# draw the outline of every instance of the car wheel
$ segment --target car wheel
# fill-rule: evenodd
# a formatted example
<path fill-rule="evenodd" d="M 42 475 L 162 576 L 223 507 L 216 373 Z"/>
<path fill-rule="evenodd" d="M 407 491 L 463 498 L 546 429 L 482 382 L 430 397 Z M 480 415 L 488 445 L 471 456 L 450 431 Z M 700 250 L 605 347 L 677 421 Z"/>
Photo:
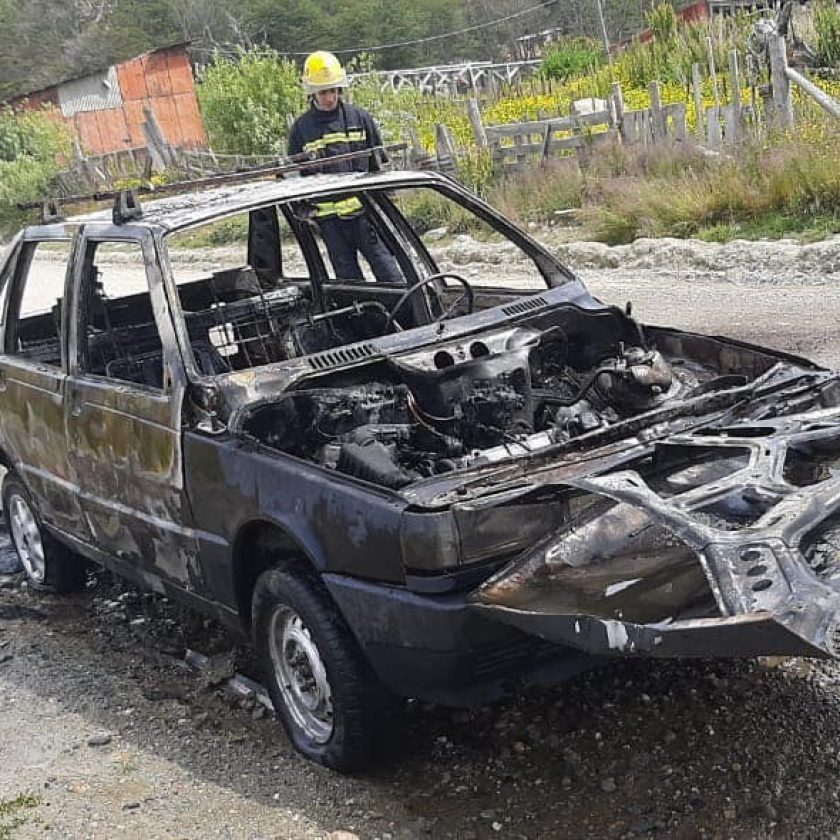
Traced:
<path fill-rule="evenodd" d="M 13 545 L 29 582 L 36 588 L 61 593 L 67 593 L 82 590 L 86 581 L 86 568 L 84 559 L 63 545 L 44 529 L 25 486 L 14 474 L 8 473 L 3 483 L 2 495 L 3 509 Z"/>
<path fill-rule="evenodd" d="M 380 747 L 387 743 L 393 698 L 374 674 L 333 601 L 317 576 L 305 571 L 276 568 L 263 573 L 256 585 L 253 596 L 253 631 L 255 644 L 276 713 L 297 750 L 314 761 L 342 772 L 350 772 L 373 762 L 381 753 Z"/>

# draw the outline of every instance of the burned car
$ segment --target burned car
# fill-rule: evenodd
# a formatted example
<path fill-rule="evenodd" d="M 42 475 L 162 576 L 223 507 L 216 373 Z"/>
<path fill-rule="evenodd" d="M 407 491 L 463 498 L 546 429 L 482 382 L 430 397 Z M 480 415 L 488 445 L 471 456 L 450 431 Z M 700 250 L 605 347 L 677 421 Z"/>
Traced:
<path fill-rule="evenodd" d="M 393 696 L 453 704 L 483 703 L 524 682 L 553 683 L 609 656 L 837 655 L 840 516 L 840 388 L 837 376 L 803 359 L 736 341 L 640 324 L 628 310 L 596 301 L 576 276 L 526 234 L 453 181 L 437 174 L 393 172 L 236 182 L 138 204 L 122 194 L 113 208 L 64 220 L 56 213 L 17 235 L 3 262 L 0 457 L 7 470 L 2 501 L 21 562 L 34 585 L 66 591 L 83 585 L 85 561 L 98 561 L 140 585 L 189 604 L 252 637 L 278 717 L 301 753 L 344 771 L 372 759 Z M 318 231 L 317 205 L 356 198 L 400 266 L 402 284 L 335 277 Z M 472 264 L 469 249 L 497 257 Z"/>

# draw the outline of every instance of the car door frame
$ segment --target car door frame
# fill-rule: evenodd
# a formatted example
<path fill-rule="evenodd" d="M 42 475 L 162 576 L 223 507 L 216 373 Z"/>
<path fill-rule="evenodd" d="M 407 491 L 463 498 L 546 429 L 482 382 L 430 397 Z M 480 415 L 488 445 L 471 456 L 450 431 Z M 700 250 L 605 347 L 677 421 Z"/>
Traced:
<path fill-rule="evenodd" d="M 5 402 L 4 421 L 0 430 L 0 444 L 8 467 L 16 472 L 31 494 L 35 508 L 46 526 L 77 537 L 84 535 L 85 527 L 77 491 L 69 465 L 65 433 L 63 405 L 67 376 L 66 335 L 66 315 L 74 248 L 74 231 L 61 224 L 29 226 L 17 238 L 3 268 L 3 298 L 0 331 L 0 395 Z M 31 247 L 34 253 L 42 243 L 61 242 L 69 244 L 69 257 L 61 290 L 61 319 L 57 330 L 61 358 L 58 366 L 38 361 L 16 353 L 12 347 L 18 334 L 21 302 L 32 264 L 25 251 Z M 20 273 L 25 268 L 25 279 Z"/>
<path fill-rule="evenodd" d="M 74 260 L 75 290 L 68 309 L 67 374 L 65 409 L 66 437 L 72 449 L 70 460 L 89 530 L 87 541 L 96 550 L 104 553 L 121 572 L 162 593 L 170 586 L 190 593 L 201 589 L 203 579 L 191 508 L 186 490 L 183 461 L 183 411 L 187 390 L 187 378 L 159 265 L 154 234 L 149 225 L 86 225 L 80 230 Z M 130 243 L 138 246 L 142 254 L 154 320 L 161 342 L 165 378 L 163 389 L 86 372 L 81 343 L 86 340 L 84 299 L 90 284 L 88 253 L 103 243 Z"/>

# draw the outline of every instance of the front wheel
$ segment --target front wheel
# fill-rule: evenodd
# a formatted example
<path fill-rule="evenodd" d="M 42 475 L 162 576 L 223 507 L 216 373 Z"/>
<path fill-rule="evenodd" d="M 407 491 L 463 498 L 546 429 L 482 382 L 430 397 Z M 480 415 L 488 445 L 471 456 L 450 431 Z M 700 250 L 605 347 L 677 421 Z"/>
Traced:
<path fill-rule="evenodd" d="M 277 715 L 297 750 L 312 760 L 342 772 L 359 769 L 375 760 L 388 740 L 387 725 L 392 704 L 390 695 L 373 672 L 333 601 L 315 574 L 298 569 L 275 568 L 263 573 L 256 585 L 253 597 L 253 629 L 255 645 Z"/>
<path fill-rule="evenodd" d="M 59 542 L 44 529 L 36 513 L 30 495 L 21 481 L 13 473 L 8 473 L 3 481 L 2 496 L 3 509 L 13 545 L 29 582 L 36 588 L 61 593 L 68 593 L 83 589 L 86 581 L 86 569 L 84 559 Z"/>

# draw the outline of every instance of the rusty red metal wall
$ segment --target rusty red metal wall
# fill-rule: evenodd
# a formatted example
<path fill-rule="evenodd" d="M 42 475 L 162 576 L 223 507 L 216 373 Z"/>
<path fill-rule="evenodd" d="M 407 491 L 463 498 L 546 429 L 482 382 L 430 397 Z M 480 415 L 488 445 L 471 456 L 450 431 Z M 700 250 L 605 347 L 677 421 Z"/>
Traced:
<path fill-rule="evenodd" d="M 118 66 L 118 77 L 123 97 L 126 129 L 134 146 L 145 145 L 142 129 L 144 105 L 152 110 L 159 124 L 164 137 L 171 145 L 179 147 L 205 147 L 207 141 L 196 98 L 193 74 L 186 50 L 181 46 L 144 55 Z"/>
<path fill-rule="evenodd" d="M 710 12 L 707 0 L 699 0 L 682 9 L 678 14 L 679 18 L 686 23 L 692 23 L 709 19 Z"/>
<path fill-rule="evenodd" d="M 41 109 L 53 107 L 59 108 L 57 88 L 50 88 L 45 90 L 33 93 L 23 96 L 14 97 L 9 100 L 9 104 L 15 109 Z"/>
<path fill-rule="evenodd" d="M 146 106 L 154 113 L 166 142 L 175 147 L 206 147 L 207 141 L 196 96 L 194 79 L 186 47 L 181 45 L 149 53 L 118 65 L 116 69 L 122 100 L 122 107 L 79 112 L 67 117 L 61 116 L 59 96 L 60 85 L 9 100 L 15 109 L 42 109 L 49 106 L 52 115 L 68 124 L 77 136 L 82 148 L 87 154 L 98 155 L 147 145 L 142 126 L 145 119 L 143 110 Z"/>

